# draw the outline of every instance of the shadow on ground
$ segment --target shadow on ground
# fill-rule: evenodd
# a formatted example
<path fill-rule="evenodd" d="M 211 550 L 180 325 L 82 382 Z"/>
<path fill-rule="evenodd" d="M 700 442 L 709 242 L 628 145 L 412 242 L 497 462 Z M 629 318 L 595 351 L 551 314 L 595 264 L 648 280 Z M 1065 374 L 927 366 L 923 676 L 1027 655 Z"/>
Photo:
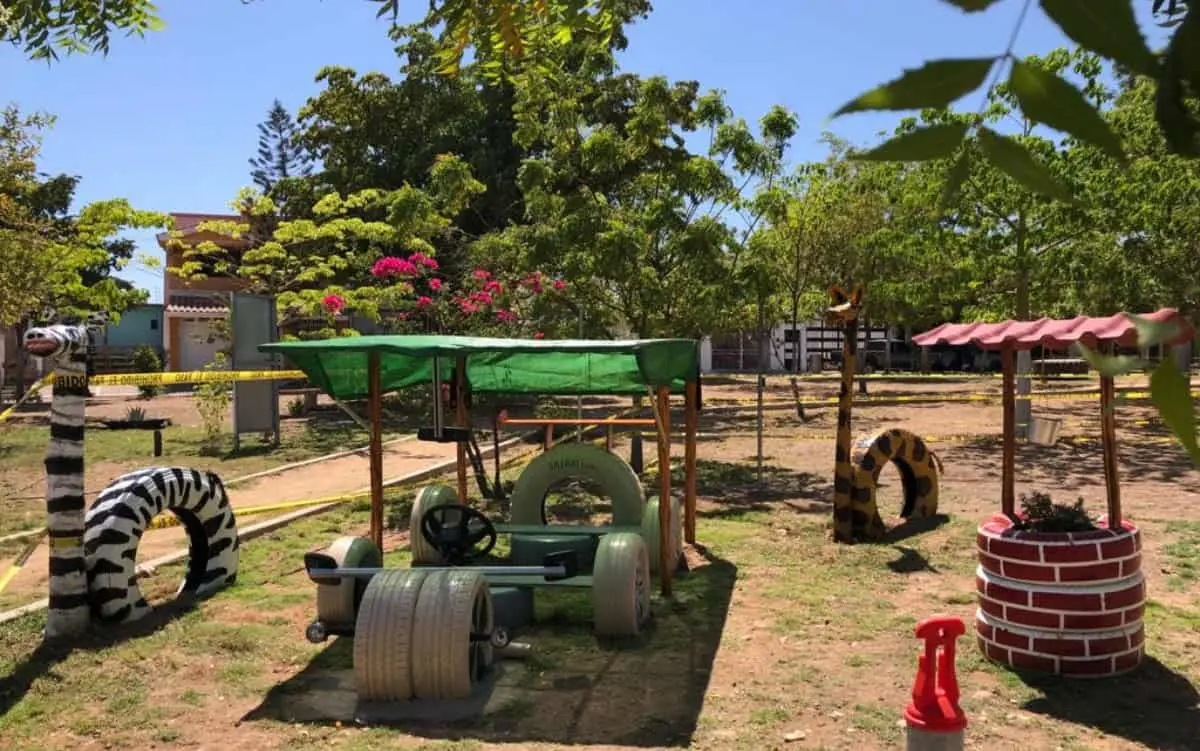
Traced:
<path fill-rule="evenodd" d="M 131 624 L 116 626 L 105 626 L 92 629 L 82 639 L 70 642 L 43 642 L 27 656 L 14 664 L 11 670 L 0 676 L 0 718 L 6 716 L 26 695 L 37 680 L 43 677 L 53 675 L 56 667 L 77 651 L 98 652 L 128 641 L 150 635 L 193 610 L 199 602 L 196 598 L 183 595 L 176 599 L 158 606 L 145 617 Z M 13 628 L 10 623 L 3 628 Z"/>
<path fill-rule="evenodd" d="M 1161 751 L 1186 751 L 1197 748 L 1197 740 L 1200 736 L 1200 694 L 1187 678 L 1173 671 L 1151 656 L 1147 656 L 1140 668 L 1131 674 L 1103 680 L 1069 680 L 1046 677 L 1024 676 L 1025 684 L 1042 692 L 1042 696 L 1029 701 L 1022 707 L 1027 711 L 1097 729 L 1108 735 L 1120 737 L 1150 749 Z"/>
<path fill-rule="evenodd" d="M 697 459 L 697 489 L 703 503 L 698 504 L 697 516 L 705 518 L 727 518 L 750 512 L 766 512 L 777 508 L 782 503 L 801 513 L 827 513 L 831 508 L 831 485 L 827 478 L 764 463 L 761 484 L 758 479 L 758 472 L 752 457 L 748 463 L 740 463 Z M 643 483 L 650 494 L 657 494 L 658 474 L 656 468 L 643 476 Z M 685 480 L 683 467 L 673 467 L 671 477 L 672 488 L 682 488 Z"/>
<path fill-rule="evenodd" d="M 704 561 L 676 580 L 675 598 L 670 601 L 656 601 L 654 626 L 637 639 L 622 643 L 599 641 L 590 634 L 590 623 L 580 610 L 590 610 L 590 592 L 539 593 L 538 623 L 514 637 L 534 645 L 529 662 L 504 661 L 492 679 L 480 684 L 476 696 L 462 702 L 407 702 L 388 705 L 360 704 L 355 697 L 350 640 L 341 638 L 319 654 L 302 672 L 272 689 L 260 705 L 245 716 L 243 722 L 265 720 L 320 724 L 338 721 L 393 727 L 424 738 L 516 743 L 591 744 L 637 747 L 687 747 L 694 736 L 738 572 L 732 562 L 706 555 Z M 563 606 L 559 598 L 576 598 L 574 605 Z"/>
<path fill-rule="evenodd" d="M 1037 472 L 1053 476 L 1063 490 L 1076 491 L 1085 487 L 1103 486 L 1103 456 L 1099 436 L 1085 440 L 1060 440 L 1052 446 L 1017 443 L 1016 464 L 1019 472 Z M 1149 429 L 1143 437 L 1155 440 L 1126 440 L 1118 444 L 1121 478 L 1175 482 L 1196 468 L 1180 445 L 1164 440 L 1165 431 Z M 990 476 L 1000 477 L 1001 443 L 1000 438 L 988 436 L 938 450 L 946 465 L 969 464 L 979 467 Z"/>

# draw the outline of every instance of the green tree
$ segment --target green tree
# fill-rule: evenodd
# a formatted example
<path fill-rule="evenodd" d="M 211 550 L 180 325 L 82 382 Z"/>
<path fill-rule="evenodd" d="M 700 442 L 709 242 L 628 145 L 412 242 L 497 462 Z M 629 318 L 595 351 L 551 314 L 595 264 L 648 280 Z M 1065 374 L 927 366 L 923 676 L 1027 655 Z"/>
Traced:
<path fill-rule="evenodd" d="M 749 206 L 744 195 L 754 181 L 776 173 L 795 128 L 795 117 L 778 107 L 765 116 L 756 135 L 744 121 L 735 120 L 719 92 L 700 93 L 698 83 L 613 73 L 612 57 L 598 54 L 569 74 L 543 75 L 533 69 L 516 78 L 518 141 L 530 154 L 521 168 L 521 187 L 530 224 L 480 239 L 472 249 L 478 258 L 504 258 L 512 268 L 543 268 L 575 281 L 574 299 L 583 306 L 590 330 L 641 336 L 704 334 L 728 324 L 726 315 L 738 311 L 737 286 L 731 288 L 744 242 L 723 218 Z M 685 144 L 685 133 L 706 131 L 711 145 L 707 154 L 695 154 Z"/>
<path fill-rule="evenodd" d="M 251 175 L 254 182 L 264 193 L 270 193 L 281 180 L 308 177 L 312 170 L 311 161 L 304 149 L 297 143 L 297 126 L 291 114 L 277 98 L 269 110 L 266 119 L 258 125 L 259 134 L 257 154 L 248 161 L 252 169 Z"/>

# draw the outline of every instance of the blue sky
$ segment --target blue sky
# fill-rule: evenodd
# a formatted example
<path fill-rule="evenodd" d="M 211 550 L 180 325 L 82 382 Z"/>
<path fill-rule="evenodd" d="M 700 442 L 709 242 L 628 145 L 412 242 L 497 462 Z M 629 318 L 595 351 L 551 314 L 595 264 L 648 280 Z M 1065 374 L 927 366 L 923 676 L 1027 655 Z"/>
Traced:
<path fill-rule="evenodd" d="M 108 57 L 71 57 L 51 66 L 25 61 L 15 49 L 0 49 L 0 68 L 6 72 L 0 103 L 16 103 L 24 111 L 47 111 L 59 119 L 45 139 L 41 169 L 81 175 L 78 202 L 124 196 L 137 207 L 168 212 L 224 212 L 238 188 L 251 183 L 247 161 L 256 149 L 257 127 L 275 97 L 294 111 L 317 90 L 312 78 L 321 66 L 331 64 L 395 74 L 397 64 L 384 22 L 374 19 L 376 5 L 360 0 L 258 0 L 246 6 L 239 0 L 163 0 L 158 4 L 167 29 L 140 39 L 117 39 Z M 754 122 L 773 104 L 779 103 L 799 114 L 801 130 L 789 156 L 796 162 L 823 157 L 820 135 L 825 128 L 855 142 L 868 142 L 898 119 L 894 114 L 856 115 L 829 121 L 827 117 L 849 98 L 932 57 L 978 56 L 1003 52 L 1022 1 L 1006 0 L 984 14 L 965 15 L 941 0 L 862 0 L 850 4 L 822 0 L 657 0 L 653 15 L 630 30 L 631 43 L 621 62 L 626 71 L 700 81 L 702 87 L 723 89 L 736 114 Z M 1042 53 L 1068 42 L 1034 7 L 1025 23 L 1015 51 L 1019 54 Z M 161 270 L 128 269 L 123 275 L 151 292 L 151 301 L 161 301 Z M 151 233 L 135 233 L 141 252 L 161 256 Z M 425 0 L 402 0 L 402 8 L 417 14 Z M 1149 1 L 1136 2 L 1146 29 Z"/>

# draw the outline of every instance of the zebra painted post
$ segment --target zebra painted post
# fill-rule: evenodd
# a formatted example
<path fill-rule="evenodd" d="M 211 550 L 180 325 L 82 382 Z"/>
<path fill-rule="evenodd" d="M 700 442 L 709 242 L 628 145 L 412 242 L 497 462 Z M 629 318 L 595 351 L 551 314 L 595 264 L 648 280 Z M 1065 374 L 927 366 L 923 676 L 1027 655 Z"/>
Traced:
<path fill-rule="evenodd" d="M 85 511 L 84 488 L 84 439 L 85 401 L 88 390 L 87 355 L 91 337 L 86 326 L 52 325 L 28 329 L 24 338 L 24 347 L 29 354 L 53 364 L 54 377 L 50 410 L 50 440 L 45 460 L 47 520 L 49 555 L 49 600 L 45 636 L 49 640 L 76 637 L 85 633 L 91 623 L 83 539 Z"/>

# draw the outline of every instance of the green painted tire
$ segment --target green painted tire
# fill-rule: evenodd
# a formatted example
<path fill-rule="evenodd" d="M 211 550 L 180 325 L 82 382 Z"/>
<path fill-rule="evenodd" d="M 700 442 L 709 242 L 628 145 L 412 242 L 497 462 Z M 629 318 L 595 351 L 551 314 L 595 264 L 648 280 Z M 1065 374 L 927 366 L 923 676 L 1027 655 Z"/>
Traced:
<path fill-rule="evenodd" d="M 410 516 L 409 531 L 410 538 L 409 545 L 412 565 L 429 564 L 442 564 L 443 560 L 436 548 L 425 539 L 420 529 L 421 518 L 431 507 L 447 504 L 459 504 L 456 490 L 446 485 L 437 484 L 426 486 L 418 491 L 414 500 Z"/>
<path fill-rule="evenodd" d="M 355 578 L 343 578 L 337 585 L 317 584 L 317 619 L 329 626 L 351 626 L 355 623 L 358 611 L 368 580 Z M 382 567 L 382 554 L 372 541 L 364 537 L 346 536 L 337 539 L 326 550 L 326 554 L 332 557 L 340 568 L 371 568 Z"/>
<path fill-rule="evenodd" d="M 645 494 L 639 478 L 624 460 L 602 448 L 588 443 L 570 443 L 557 446 L 537 456 L 519 475 L 511 495 L 511 519 L 514 524 L 546 524 L 545 499 L 548 491 L 555 484 L 568 479 L 586 479 L 600 486 L 611 500 L 613 524 L 620 526 L 639 526 L 642 522 L 645 506 Z"/>
<path fill-rule="evenodd" d="M 658 497 L 653 497 L 647 502 L 641 526 L 641 534 L 645 540 L 649 557 L 650 573 L 659 574 L 660 562 L 659 530 L 660 526 Z M 672 573 L 677 568 L 683 552 L 682 547 L 681 508 L 678 499 L 672 498 L 670 502 L 670 515 L 671 521 L 668 533 L 670 549 L 670 564 Z"/>
<path fill-rule="evenodd" d="M 612 533 L 601 538 L 596 557 L 592 591 L 595 635 L 602 637 L 624 638 L 637 636 L 651 615 L 651 579 L 646 545 L 641 535 L 636 533 Z"/>

